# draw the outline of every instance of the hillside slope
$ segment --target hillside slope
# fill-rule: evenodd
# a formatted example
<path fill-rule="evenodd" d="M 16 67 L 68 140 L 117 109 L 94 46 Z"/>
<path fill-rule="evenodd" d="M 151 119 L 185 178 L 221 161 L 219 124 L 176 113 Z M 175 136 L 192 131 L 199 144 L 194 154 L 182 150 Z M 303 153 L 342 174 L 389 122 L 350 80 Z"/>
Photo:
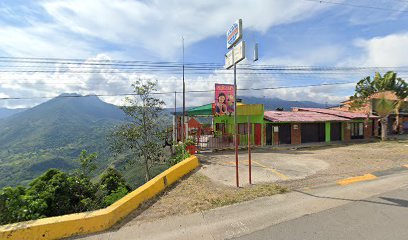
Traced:
<path fill-rule="evenodd" d="M 6 118 L 15 114 L 23 111 L 27 109 L 25 108 L 18 108 L 14 109 L 4 108 L 0 108 L 0 119 Z"/>
<path fill-rule="evenodd" d="M 68 171 L 76 167 L 79 164 L 73 161 L 84 148 L 89 152 L 98 152 L 98 166 L 102 169 L 108 165 L 109 154 L 107 136 L 114 126 L 120 124 L 124 119 L 124 114 L 118 107 L 104 102 L 95 96 L 79 97 L 73 94 L 69 95 L 65 94 L 37 106 L 4 119 L 0 119 L 0 187 L 25 183 L 52 167 Z"/>

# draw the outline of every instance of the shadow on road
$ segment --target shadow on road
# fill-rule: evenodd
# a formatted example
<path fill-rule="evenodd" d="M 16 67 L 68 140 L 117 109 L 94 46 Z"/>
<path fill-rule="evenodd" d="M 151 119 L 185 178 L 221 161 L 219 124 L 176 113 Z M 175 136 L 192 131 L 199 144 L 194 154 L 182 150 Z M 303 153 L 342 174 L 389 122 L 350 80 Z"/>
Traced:
<path fill-rule="evenodd" d="M 326 196 L 321 196 L 309 193 L 304 192 L 299 190 L 294 190 L 292 191 L 296 192 L 313 197 L 318 198 L 324 199 L 339 200 L 353 202 L 360 202 L 385 205 L 391 206 L 402 207 L 408 207 L 408 201 L 403 199 L 399 199 L 384 197 L 379 197 L 379 198 L 393 203 L 382 202 L 378 201 L 366 200 L 359 200 L 353 199 L 341 198 Z"/>

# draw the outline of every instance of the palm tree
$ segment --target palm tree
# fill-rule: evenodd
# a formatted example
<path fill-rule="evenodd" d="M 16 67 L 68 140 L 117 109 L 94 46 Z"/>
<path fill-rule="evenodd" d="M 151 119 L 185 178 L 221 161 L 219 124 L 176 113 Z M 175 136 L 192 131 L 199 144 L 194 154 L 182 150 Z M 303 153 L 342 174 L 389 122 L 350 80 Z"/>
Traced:
<path fill-rule="evenodd" d="M 355 109 L 361 108 L 366 106 L 371 100 L 371 96 L 376 93 L 384 92 L 389 91 L 394 92 L 398 99 L 397 103 L 404 100 L 408 95 L 408 85 L 402 78 L 397 78 L 397 74 L 392 71 L 390 71 L 381 76 L 381 73 L 376 72 L 373 80 L 370 76 L 369 76 L 359 81 L 356 86 L 355 91 L 355 95 L 350 99 L 354 101 L 353 102 L 351 107 Z M 396 104 L 393 108 L 397 116 L 397 127 L 399 124 L 399 112 L 402 104 Z M 386 121 L 386 125 L 388 125 L 388 118 L 380 120 L 381 122 Z M 388 104 L 383 101 L 378 101 L 382 104 L 386 104 L 383 106 L 379 106 L 380 108 Z M 387 128 L 382 127 L 383 131 L 381 132 L 387 131 Z M 385 108 L 380 110 L 386 110 Z M 383 137 L 382 140 L 386 140 Z M 375 109 L 377 112 L 379 110 Z M 389 116 L 389 114 L 386 115 Z"/>
<path fill-rule="evenodd" d="M 381 129 L 382 129 L 381 133 L 381 137 L 382 141 L 387 139 L 388 119 L 389 115 L 396 111 L 396 102 L 386 99 L 385 95 L 382 95 L 376 102 L 375 106 L 376 112 L 380 117 Z"/>
<path fill-rule="evenodd" d="M 395 131 L 399 133 L 400 119 L 400 112 L 401 108 L 405 106 L 405 99 L 408 98 L 408 85 L 405 81 L 400 78 L 397 78 L 397 83 L 396 81 L 395 89 L 396 95 L 398 98 L 396 105 L 395 111 L 396 115 L 396 127 Z"/>

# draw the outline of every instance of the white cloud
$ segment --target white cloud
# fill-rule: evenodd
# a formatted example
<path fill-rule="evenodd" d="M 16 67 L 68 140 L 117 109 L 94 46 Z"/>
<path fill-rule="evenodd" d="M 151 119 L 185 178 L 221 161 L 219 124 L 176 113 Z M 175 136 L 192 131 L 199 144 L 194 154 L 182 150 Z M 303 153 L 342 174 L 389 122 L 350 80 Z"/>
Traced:
<path fill-rule="evenodd" d="M 361 48 L 364 52 L 363 55 L 356 61 L 365 66 L 377 66 L 386 67 L 391 66 L 395 67 L 402 66 L 407 66 L 408 47 L 408 33 L 398 33 L 380 37 L 376 37 L 369 39 L 362 39 L 356 40 L 356 46 Z"/>
<path fill-rule="evenodd" d="M 92 52 L 92 51 L 87 44 L 79 39 L 73 40 L 73 36 L 69 36 L 64 32 L 59 30 L 57 26 L 50 24 L 39 24 L 35 26 L 16 27 L 12 26 L 0 26 L 0 51 L 2 51 L 8 55 L 25 57 L 29 56 L 46 57 L 53 57 L 78 58 L 78 56 L 89 56 Z"/>
<path fill-rule="evenodd" d="M 172 59 L 179 50 L 181 36 L 185 36 L 186 44 L 192 44 L 216 36 L 223 36 L 229 25 L 237 18 L 243 18 L 245 28 L 253 31 L 264 32 L 274 26 L 301 21 L 317 14 L 321 10 L 332 6 L 304 1 L 292 0 L 272 1 L 264 0 L 246 1 L 242 0 L 236 1 L 179 1 L 175 0 L 161 1 L 147 1 L 69 0 L 63 1 L 47 0 L 40 3 L 48 14 L 46 22 L 30 19 L 28 26 L 0 26 L 0 50 L 11 56 L 28 56 L 78 58 L 83 58 L 105 52 L 107 55 L 98 55 L 95 59 L 101 59 L 139 57 L 126 52 L 135 49 L 145 50 L 157 58 Z M 159 79 L 159 92 L 172 92 L 181 90 L 181 78 L 170 75 L 124 73 L 114 69 L 93 67 L 95 74 L 79 74 L 75 72 L 86 68 L 81 64 L 72 69 L 71 66 L 55 66 L 70 70 L 53 73 L 19 74 L 0 73 L 0 78 L 11 80 L 0 87 L 1 92 L 14 96 L 52 96 L 65 92 L 76 92 L 82 94 L 113 94 L 131 92 L 130 83 L 139 78 Z M 263 64 L 291 65 L 333 65 L 343 57 L 346 50 L 340 45 L 325 45 L 310 49 L 293 52 L 281 57 L 261 60 Z M 360 47 L 366 51 L 361 61 L 384 61 L 392 52 L 399 57 L 393 60 L 403 65 L 401 55 L 407 56 L 406 34 L 396 34 L 398 40 L 390 40 L 386 37 L 366 40 L 360 40 Z M 307 100 L 332 103 L 345 99 L 337 94 L 338 87 L 305 88 L 242 92 L 246 95 L 276 97 L 295 100 Z M 266 80 L 264 75 L 238 73 L 239 88 L 284 86 L 286 78 L 269 76 Z M 215 71 L 211 76 L 197 77 L 188 76 L 187 90 L 197 90 L 212 89 L 215 82 L 232 82 L 232 77 Z M 213 100 L 213 93 L 188 93 L 187 104 L 191 106 L 207 103 Z M 123 97 L 104 97 L 107 102 L 120 104 Z M 174 98 L 173 94 L 163 96 L 169 107 L 173 105 Z M 2 106 L 20 106 L 24 103 L 10 101 Z M 19 80 L 32 82 L 34 84 L 18 84 Z M 98 47 L 104 44 L 113 46 L 112 50 L 108 47 Z M 178 105 L 181 105 L 181 94 L 178 94 Z M 38 102 L 26 102 L 30 107 Z"/>
<path fill-rule="evenodd" d="M 73 32 L 105 40 L 112 43 L 124 45 L 128 48 L 139 48 L 154 52 L 158 57 L 173 58 L 181 44 L 181 36 L 185 36 L 186 44 L 191 44 L 205 39 L 209 37 L 224 35 L 228 27 L 235 19 L 243 18 L 244 27 L 251 30 L 264 32 L 274 25 L 290 23 L 308 18 L 327 6 L 322 6 L 311 2 L 291 0 L 279 1 L 258 0 L 250 1 L 241 0 L 237 1 L 218 1 L 214 0 L 200 1 L 178 1 L 174 0 L 162 1 L 157 0 L 144 2 L 136 1 L 84 0 L 69 0 L 65 1 L 43 1 L 43 7 L 54 19 L 59 25 L 69 29 Z"/>

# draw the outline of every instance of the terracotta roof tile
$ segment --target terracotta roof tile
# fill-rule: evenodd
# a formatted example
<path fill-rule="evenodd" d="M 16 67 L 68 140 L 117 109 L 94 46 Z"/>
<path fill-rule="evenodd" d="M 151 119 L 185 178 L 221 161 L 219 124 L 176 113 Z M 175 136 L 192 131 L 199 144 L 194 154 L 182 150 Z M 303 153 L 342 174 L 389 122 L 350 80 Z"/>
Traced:
<path fill-rule="evenodd" d="M 303 111 L 295 112 L 273 111 L 266 111 L 264 114 L 264 118 L 270 121 L 275 122 L 316 122 L 337 121 L 348 121 L 349 119 L 336 116 L 332 115 L 319 113 L 315 112 L 301 112 Z"/>
<path fill-rule="evenodd" d="M 364 113 L 352 112 L 337 110 L 330 109 L 312 108 L 298 108 L 298 111 L 303 111 L 320 113 L 332 115 L 345 118 L 352 119 L 358 119 L 365 118 L 368 116 Z M 368 117 L 373 118 L 377 118 L 377 116 L 371 115 Z"/>

